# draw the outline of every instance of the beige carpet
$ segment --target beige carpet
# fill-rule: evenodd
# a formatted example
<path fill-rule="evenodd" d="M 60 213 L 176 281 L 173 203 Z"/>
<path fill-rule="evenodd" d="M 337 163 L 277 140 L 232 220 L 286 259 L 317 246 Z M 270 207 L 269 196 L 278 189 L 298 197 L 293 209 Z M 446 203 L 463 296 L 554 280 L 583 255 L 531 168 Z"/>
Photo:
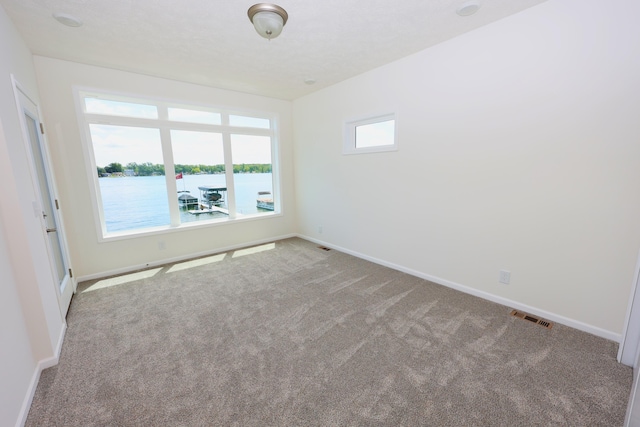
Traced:
<path fill-rule="evenodd" d="M 162 269 L 127 278 L 83 283 L 71 306 L 60 364 L 43 371 L 27 421 L 28 426 L 548 426 L 622 426 L 633 372 L 615 361 L 618 344 L 556 324 L 551 330 L 508 315 L 511 309 L 334 251 L 325 251 L 301 239 L 289 239 L 247 251 L 237 251 Z"/>

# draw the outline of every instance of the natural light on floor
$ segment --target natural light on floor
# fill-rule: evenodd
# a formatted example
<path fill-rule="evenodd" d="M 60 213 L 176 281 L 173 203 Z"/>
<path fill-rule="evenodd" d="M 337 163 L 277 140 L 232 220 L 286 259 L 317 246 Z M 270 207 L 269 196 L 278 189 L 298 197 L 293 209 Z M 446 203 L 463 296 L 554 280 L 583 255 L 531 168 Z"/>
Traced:
<path fill-rule="evenodd" d="M 101 280 L 92 285 L 83 291 L 82 293 L 93 291 L 105 288 L 119 285 L 132 282 L 143 279 L 152 277 L 162 270 L 162 267 L 158 268 L 124 275 L 107 279 Z"/>
<path fill-rule="evenodd" d="M 232 258 L 235 258 L 243 256 L 257 253 L 269 250 L 275 249 L 275 243 L 271 243 L 263 245 L 262 245 L 249 248 L 235 251 L 232 256 Z"/>
<path fill-rule="evenodd" d="M 200 258 L 175 264 L 166 271 L 166 273 L 170 273 L 184 270 L 213 263 L 222 261 L 226 257 L 226 253 L 216 255 L 202 258 Z"/>
<path fill-rule="evenodd" d="M 93 291 L 136 281 L 154 276 L 166 267 L 157 268 L 101 280 L 88 287 L 82 293 Z M 222 253 L 210 256 L 191 260 L 174 264 L 166 270 L 166 273 L 172 273 L 209 264 L 220 262 L 224 260 L 228 253 Z M 266 244 L 234 251 L 232 257 L 233 258 L 254 254 L 274 249 L 276 246 L 275 242 Z"/>

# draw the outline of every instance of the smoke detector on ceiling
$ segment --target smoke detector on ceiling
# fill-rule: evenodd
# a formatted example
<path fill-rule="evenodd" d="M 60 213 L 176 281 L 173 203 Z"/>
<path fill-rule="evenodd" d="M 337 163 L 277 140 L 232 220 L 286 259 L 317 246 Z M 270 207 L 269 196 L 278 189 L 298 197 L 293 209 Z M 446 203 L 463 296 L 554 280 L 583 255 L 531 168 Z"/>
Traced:
<path fill-rule="evenodd" d="M 57 12 L 52 15 L 58 22 L 59 22 L 64 25 L 71 27 L 79 27 L 83 25 L 82 21 L 72 15 L 65 13 Z"/>
<path fill-rule="evenodd" d="M 456 13 L 461 16 L 469 16 L 475 14 L 479 9 L 481 5 L 480 5 L 479 1 L 474 0 L 470 0 L 465 2 L 456 9 Z"/>

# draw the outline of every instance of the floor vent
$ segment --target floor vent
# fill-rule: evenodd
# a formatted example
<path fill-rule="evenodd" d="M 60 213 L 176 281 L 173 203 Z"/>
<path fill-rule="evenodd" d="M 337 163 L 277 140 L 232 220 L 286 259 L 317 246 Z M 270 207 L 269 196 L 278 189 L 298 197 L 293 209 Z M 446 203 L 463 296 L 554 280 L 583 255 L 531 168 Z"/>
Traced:
<path fill-rule="evenodd" d="M 329 251 L 332 249 L 322 246 L 317 247 L 325 251 Z"/>
<path fill-rule="evenodd" d="M 516 310 L 512 310 L 510 314 L 513 316 L 535 323 L 548 329 L 552 329 L 553 323 L 530 315 L 526 313 Z"/>

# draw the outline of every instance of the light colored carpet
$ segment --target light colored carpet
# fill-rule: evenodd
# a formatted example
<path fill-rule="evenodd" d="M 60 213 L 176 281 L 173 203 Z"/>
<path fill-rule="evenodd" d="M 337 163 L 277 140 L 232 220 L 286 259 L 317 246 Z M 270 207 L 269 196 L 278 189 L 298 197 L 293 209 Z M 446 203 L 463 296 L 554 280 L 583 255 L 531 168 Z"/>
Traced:
<path fill-rule="evenodd" d="M 509 316 L 510 309 L 332 250 L 327 252 L 302 239 L 289 239 L 244 252 L 238 251 L 175 266 L 165 266 L 150 277 L 124 283 L 124 279 L 83 283 L 70 308 L 67 332 L 59 365 L 43 371 L 27 421 L 28 426 L 470 426 L 531 426 L 535 425 L 622 426 L 632 380 L 632 370 L 615 362 L 618 344 L 556 324 L 552 330 Z"/>

